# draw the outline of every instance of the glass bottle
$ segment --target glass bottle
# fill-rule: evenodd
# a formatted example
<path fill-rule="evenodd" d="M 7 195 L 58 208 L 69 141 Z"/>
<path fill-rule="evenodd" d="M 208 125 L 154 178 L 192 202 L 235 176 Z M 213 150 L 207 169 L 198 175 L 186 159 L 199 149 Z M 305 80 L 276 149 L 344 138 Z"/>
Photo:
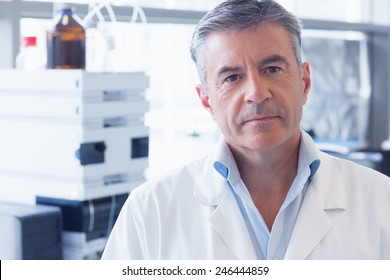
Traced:
<path fill-rule="evenodd" d="M 74 16 L 71 5 L 67 3 L 63 3 L 59 8 L 59 12 L 55 19 L 55 24 L 52 29 L 47 32 L 47 68 L 52 69 L 85 69 L 86 63 L 86 35 L 85 30 L 81 23 Z"/>

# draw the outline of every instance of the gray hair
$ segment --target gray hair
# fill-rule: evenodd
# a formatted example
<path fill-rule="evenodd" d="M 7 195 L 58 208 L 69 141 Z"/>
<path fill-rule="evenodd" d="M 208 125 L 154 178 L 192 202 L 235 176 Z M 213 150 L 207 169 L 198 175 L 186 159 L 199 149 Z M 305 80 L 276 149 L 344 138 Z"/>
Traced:
<path fill-rule="evenodd" d="M 241 31 L 245 29 L 262 23 L 273 22 L 278 23 L 283 26 L 290 36 L 292 48 L 295 52 L 296 58 L 299 66 L 301 63 L 301 32 L 302 26 L 300 21 L 293 15 L 276 2 L 272 0 L 227 0 L 216 7 L 205 15 L 199 22 L 193 34 L 190 50 L 192 58 L 196 65 L 201 83 L 206 86 L 207 75 L 205 67 L 204 54 L 205 41 L 210 33 L 227 30 L 232 30 Z"/>

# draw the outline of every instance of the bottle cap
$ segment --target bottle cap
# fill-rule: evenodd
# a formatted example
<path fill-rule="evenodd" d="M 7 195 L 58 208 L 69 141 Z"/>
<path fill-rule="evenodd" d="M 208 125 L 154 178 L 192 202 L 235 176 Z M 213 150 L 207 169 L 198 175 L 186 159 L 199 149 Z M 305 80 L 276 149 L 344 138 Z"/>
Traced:
<path fill-rule="evenodd" d="M 62 3 L 58 3 L 58 8 L 63 10 L 66 9 L 72 9 L 72 4 L 68 2 L 60 2 Z"/>
<path fill-rule="evenodd" d="M 68 2 L 56 2 L 54 3 L 53 4 L 53 15 L 55 15 L 63 10 L 72 10 L 73 12 L 73 4 Z"/>
<path fill-rule="evenodd" d="M 34 36 L 26 36 L 22 37 L 22 46 L 26 47 L 35 46 L 37 45 L 37 38 Z"/>

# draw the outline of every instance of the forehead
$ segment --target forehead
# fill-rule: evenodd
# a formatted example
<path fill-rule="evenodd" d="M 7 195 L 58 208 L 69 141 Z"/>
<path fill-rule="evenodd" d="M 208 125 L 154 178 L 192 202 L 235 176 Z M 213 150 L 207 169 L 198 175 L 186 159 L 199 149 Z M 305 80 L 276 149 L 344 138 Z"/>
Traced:
<path fill-rule="evenodd" d="M 206 65 L 210 62 L 219 62 L 223 63 L 227 60 L 251 57 L 259 59 L 263 56 L 263 57 L 276 54 L 285 56 L 287 58 L 295 58 L 295 53 L 292 46 L 290 36 L 283 26 L 277 23 L 263 23 L 240 31 L 234 30 L 227 30 L 211 33 L 206 40 L 205 49 L 205 53 Z"/>

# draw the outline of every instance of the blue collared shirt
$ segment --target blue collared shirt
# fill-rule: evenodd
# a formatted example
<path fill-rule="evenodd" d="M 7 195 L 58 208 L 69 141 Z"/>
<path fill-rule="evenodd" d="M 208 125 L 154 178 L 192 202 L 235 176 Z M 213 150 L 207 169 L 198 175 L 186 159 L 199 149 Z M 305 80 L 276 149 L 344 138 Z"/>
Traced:
<path fill-rule="evenodd" d="M 255 250 L 258 259 L 283 259 L 288 247 L 298 214 L 307 189 L 311 180 L 318 168 L 320 163 L 318 154 L 318 150 L 309 136 L 304 132 L 302 132 L 297 174 L 277 215 L 270 232 L 263 218 L 255 206 L 247 189 L 240 177 L 238 169 L 231 151 L 227 148 L 217 161 L 214 162 L 214 167 L 226 180 L 228 186 L 232 192 L 245 222 Z"/>

